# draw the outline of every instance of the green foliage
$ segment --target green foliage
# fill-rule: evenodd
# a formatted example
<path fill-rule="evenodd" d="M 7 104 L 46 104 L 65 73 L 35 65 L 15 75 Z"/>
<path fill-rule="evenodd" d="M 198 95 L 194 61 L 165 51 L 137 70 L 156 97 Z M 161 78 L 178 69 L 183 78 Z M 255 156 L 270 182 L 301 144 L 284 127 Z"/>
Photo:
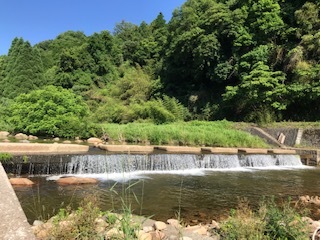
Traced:
<path fill-rule="evenodd" d="M 271 239 L 264 235 L 264 231 L 266 223 L 256 214 L 253 211 L 249 206 L 248 201 L 241 201 L 237 209 L 236 210 L 232 210 L 230 216 L 226 221 L 222 223 L 220 235 L 225 239 L 236 240 L 264 240 Z"/>
<path fill-rule="evenodd" d="M 44 41 L 32 47 L 28 42 L 19 37 L 13 40 L 7 56 L 0 56 L 0 97 L 13 99 L 19 95 L 50 85 L 59 86 L 65 89 L 70 89 L 76 94 L 82 96 L 94 113 L 90 118 L 95 121 L 103 121 L 121 123 L 136 121 L 148 121 L 163 123 L 189 119 L 204 119 L 208 120 L 223 119 L 265 122 L 280 120 L 319 120 L 319 107 L 320 51 L 320 5 L 318 1 L 279 0 L 187 0 L 181 7 L 176 9 L 167 24 L 161 12 L 150 24 L 143 22 L 138 25 L 123 21 L 115 26 L 113 33 L 103 31 L 87 36 L 82 32 L 68 31 L 58 35 L 55 39 Z M 3 117 L 0 121 L 0 126 L 10 128 L 10 123 Z M 6 108 L 1 108 L 0 112 L 7 112 Z"/>
<path fill-rule="evenodd" d="M 0 163 L 8 163 L 11 159 L 12 161 L 13 155 L 11 153 L 0 153 Z"/>
<path fill-rule="evenodd" d="M 307 223 L 302 221 L 301 217 L 297 210 L 290 206 L 290 200 L 282 206 L 277 205 L 274 199 L 270 199 L 262 202 L 258 210 L 255 212 L 250 208 L 247 201 L 241 201 L 237 209 L 233 211 L 228 219 L 222 223 L 220 235 L 225 239 L 248 239 L 257 240 L 280 239 L 293 240 L 297 239 L 306 240 L 308 239 L 308 232 Z"/>
<path fill-rule="evenodd" d="M 303 221 L 299 213 L 294 208 L 290 206 L 290 200 L 286 203 L 279 207 L 276 203 L 274 199 L 270 199 L 261 205 L 260 209 L 264 209 L 263 215 L 266 226 L 265 231 L 268 236 L 273 237 L 270 239 L 282 239 L 293 240 L 298 239 L 305 240 L 309 239 L 308 234 L 307 222 Z"/>
<path fill-rule="evenodd" d="M 195 145 L 200 146 L 204 145 L 209 146 L 234 147 L 266 147 L 266 144 L 259 138 L 251 136 L 249 133 L 236 129 L 231 122 L 225 121 L 208 122 L 200 121 L 193 121 L 189 122 L 181 122 L 158 125 L 147 123 L 132 123 L 120 125 L 114 124 L 104 124 L 101 126 L 111 139 L 115 141 L 126 141 L 130 143 L 149 143 L 157 145 L 160 144 L 189 145 Z"/>
<path fill-rule="evenodd" d="M 286 99 L 282 97 L 288 92 L 284 84 L 285 76 L 281 71 L 274 72 L 270 71 L 269 67 L 262 62 L 258 62 L 252 67 L 252 71 L 247 75 L 243 76 L 242 82 L 236 86 L 228 86 L 224 95 L 224 99 L 227 101 L 233 101 L 234 105 L 237 106 L 237 112 L 244 115 L 249 120 L 257 121 L 259 119 L 255 117 L 248 117 L 254 113 L 257 114 L 269 114 L 273 112 L 280 111 L 286 109 L 287 104 Z M 264 122 L 268 119 L 266 119 L 261 122 Z M 268 110 L 267 112 L 264 110 Z"/>
<path fill-rule="evenodd" d="M 16 38 L 12 43 L 12 45 L 9 51 L 5 72 L 5 76 L 0 83 L 0 92 L 2 97 L 14 98 L 15 97 L 22 93 L 25 93 L 37 89 L 41 87 L 45 84 L 43 77 L 43 67 L 41 57 L 39 52 L 37 49 L 33 49 L 28 41 L 24 41 L 22 38 L 18 39 Z"/>
<path fill-rule="evenodd" d="M 90 126 L 86 119 L 89 113 L 88 108 L 82 98 L 74 94 L 70 91 L 60 87 L 48 86 L 40 90 L 35 90 L 27 94 L 22 94 L 16 98 L 14 103 L 10 107 L 10 116 L 8 121 L 14 125 L 16 131 L 19 131 L 36 135 L 43 135 L 41 136 L 51 135 L 65 137 L 86 136 L 90 134 Z"/>
<path fill-rule="evenodd" d="M 97 200 L 92 197 L 83 200 L 77 210 L 73 212 L 69 209 L 60 209 L 59 213 L 53 218 L 53 226 L 50 231 L 50 238 L 55 239 L 103 239 L 103 234 L 96 231 L 96 219 L 102 218 L 102 213 L 98 207 Z"/>

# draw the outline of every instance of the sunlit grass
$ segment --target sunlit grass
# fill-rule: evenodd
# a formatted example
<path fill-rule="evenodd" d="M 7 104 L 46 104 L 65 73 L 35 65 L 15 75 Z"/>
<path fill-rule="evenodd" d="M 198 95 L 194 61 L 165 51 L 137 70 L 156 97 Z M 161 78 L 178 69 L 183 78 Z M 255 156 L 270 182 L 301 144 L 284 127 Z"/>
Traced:
<path fill-rule="evenodd" d="M 158 125 L 150 123 L 141 123 L 117 124 L 102 124 L 103 129 L 113 141 L 118 142 L 139 143 L 147 143 L 159 145 L 161 144 L 166 145 L 202 146 L 231 147 L 267 147 L 267 144 L 262 139 L 255 137 L 244 131 L 237 129 L 236 124 L 224 120 L 224 121 L 207 122 L 203 121 L 180 122 Z"/>

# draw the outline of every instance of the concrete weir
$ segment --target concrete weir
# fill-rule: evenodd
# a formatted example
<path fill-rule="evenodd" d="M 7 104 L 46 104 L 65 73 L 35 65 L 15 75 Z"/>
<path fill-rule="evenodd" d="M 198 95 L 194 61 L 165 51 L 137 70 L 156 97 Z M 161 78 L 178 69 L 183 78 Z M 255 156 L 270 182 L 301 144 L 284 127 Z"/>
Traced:
<path fill-rule="evenodd" d="M 70 154 L 83 153 L 88 152 L 89 148 L 89 146 L 76 144 L 61 144 L 55 143 L 51 144 L 35 143 L 0 143 L 0 153 L 3 152 L 10 153 L 14 155 L 21 155 L 26 154 L 30 155 L 43 154 L 65 154 L 63 153 Z"/>
<path fill-rule="evenodd" d="M 32 240 L 36 239 L 32 232 L 31 227 L 29 224 L 17 197 L 7 177 L 6 173 L 3 168 L 0 162 L 0 194 L 1 198 L 0 203 L 0 239 L 7 240 Z"/>
<path fill-rule="evenodd" d="M 101 145 L 103 144 L 99 145 L 99 148 L 108 152 L 119 153 L 133 153 L 138 154 L 136 153 L 145 154 L 151 153 L 154 151 L 154 147 L 153 146 L 149 146 L 131 145 Z"/>

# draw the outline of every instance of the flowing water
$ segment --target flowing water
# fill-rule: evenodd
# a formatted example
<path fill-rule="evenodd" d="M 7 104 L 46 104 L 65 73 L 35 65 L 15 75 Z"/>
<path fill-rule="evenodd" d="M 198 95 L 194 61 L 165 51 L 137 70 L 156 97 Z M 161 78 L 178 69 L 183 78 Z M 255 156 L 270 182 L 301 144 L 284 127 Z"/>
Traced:
<path fill-rule="evenodd" d="M 46 163 L 41 167 L 34 163 L 29 164 L 29 173 L 37 185 L 31 188 L 14 188 L 30 222 L 40 216 L 46 217 L 55 213 L 60 208 L 70 204 L 75 206 L 86 196 L 97 195 L 101 203 L 101 208 L 105 210 L 112 209 L 116 210 L 121 208 L 120 197 L 131 204 L 136 214 L 141 214 L 162 220 L 179 215 L 187 222 L 194 219 L 207 221 L 228 215 L 230 209 L 237 206 L 239 199 L 247 198 L 254 206 L 264 197 L 274 196 L 280 199 L 291 197 L 296 200 L 300 195 L 320 195 L 320 190 L 316 187 L 320 185 L 319 168 L 302 166 L 299 156 L 289 155 L 191 155 L 159 155 L 154 155 L 90 155 L 72 156 L 68 162 L 58 162 L 57 166 Z M 68 186 L 59 186 L 53 180 L 65 175 L 88 176 L 98 178 L 100 183 L 96 185 Z M 41 175 L 44 173 L 50 173 L 50 175 Z"/>

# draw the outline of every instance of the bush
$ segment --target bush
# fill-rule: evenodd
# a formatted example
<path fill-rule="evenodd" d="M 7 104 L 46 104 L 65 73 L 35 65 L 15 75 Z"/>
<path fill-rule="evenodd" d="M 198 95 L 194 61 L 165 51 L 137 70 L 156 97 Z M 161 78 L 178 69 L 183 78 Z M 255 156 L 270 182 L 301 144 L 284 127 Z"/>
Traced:
<path fill-rule="evenodd" d="M 265 209 L 265 210 L 262 216 L 266 223 L 266 227 L 265 231 L 268 236 L 272 237 L 272 239 L 282 239 L 293 240 L 300 239 L 298 240 L 308 239 L 307 223 L 302 221 L 301 217 L 297 210 L 290 206 L 290 200 L 282 205 L 281 207 L 278 207 L 273 198 L 269 200 L 264 202 L 263 202 L 259 209 Z"/>
<path fill-rule="evenodd" d="M 226 221 L 222 223 L 220 234 L 224 239 L 251 239 L 257 240 L 264 239 L 262 240 L 275 239 L 294 240 L 298 239 L 301 240 L 308 239 L 307 223 L 302 221 L 301 217 L 297 210 L 290 206 L 290 200 L 286 203 L 279 207 L 275 202 L 274 198 L 268 200 L 264 200 L 261 204 L 257 212 L 254 212 L 249 206 L 247 201 L 241 201 L 237 209 L 232 211 L 231 216 Z"/>
<path fill-rule="evenodd" d="M 28 94 L 22 94 L 16 98 L 14 102 L 10 107 L 10 115 L 9 120 L 14 126 L 16 131 L 19 131 L 35 135 L 45 136 L 74 137 L 76 136 L 85 137 L 89 136 L 88 132 L 95 132 L 94 128 L 88 123 L 87 118 L 89 114 L 89 110 L 87 106 L 80 96 L 75 95 L 72 91 L 61 88 L 61 87 L 48 86 L 40 90 L 36 90 L 32 91 Z"/>
<path fill-rule="evenodd" d="M 231 211 L 230 217 L 222 224 L 221 229 L 221 235 L 223 239 L 236 240 L 256 240 L 269 239 L 264 236 L 265 222 L 258 216 L 252 210 L 249 206 L 247 201 L 241 201 L 237 209 Z"/>
<path fill-rule="evenodd" d="M 12 160 L 13 157 L 12 154 L 8 153 L 0 153 L 0 163 L 6 163 L 11 160 Z"/>

